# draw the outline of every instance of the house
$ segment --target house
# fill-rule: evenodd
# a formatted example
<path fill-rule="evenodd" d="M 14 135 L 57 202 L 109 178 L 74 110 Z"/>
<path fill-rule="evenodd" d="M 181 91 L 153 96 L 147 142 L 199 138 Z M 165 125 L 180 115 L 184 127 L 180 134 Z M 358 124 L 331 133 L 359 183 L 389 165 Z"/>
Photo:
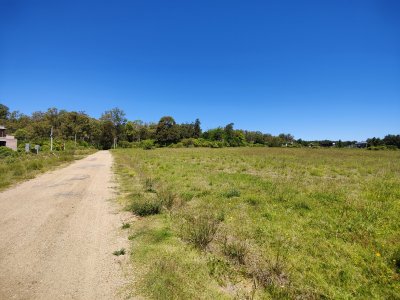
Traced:
<path fill-rule="evenodd" d="M 366 148 L 368 144 L 367 143 L 366 141 L 361 141 L 363 142 L 357 142 L 355 145 L 355 147 L 360 148 Z"/>
<path fill-rule="evenodd" d="M 0 146 L 5 146 L 12 149 L 12 150 L 17 151 L 17 139 L 14 138 L 14 136 L 7 135 L 6 133 L 6 129 L 5 127 L 0 125 Z"/>

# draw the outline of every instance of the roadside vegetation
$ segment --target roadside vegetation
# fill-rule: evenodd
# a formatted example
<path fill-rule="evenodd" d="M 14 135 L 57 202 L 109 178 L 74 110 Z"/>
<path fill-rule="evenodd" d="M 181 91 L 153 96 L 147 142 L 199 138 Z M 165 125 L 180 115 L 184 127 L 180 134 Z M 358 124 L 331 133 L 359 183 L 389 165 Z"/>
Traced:
<path fill-rule="evenodd" d="M 312 149 L 264 148 L 184 149 L 163 148 L 148 151 L 139 149 L 120 149 L 114 151 L 115 167 L 121 186 L 120 202 L 139 217 L 127 227 L 131 243 L 131 258 L 136 274 L 132 289 L 135 293 L 151 299 L 400 299 L 400 151 L 369 151 L 357 149 Z"/>
<path fill-rule="evenodd" d="M 39 154 L 31 153 L 17 152 L 3 146 L 0 149 L 0 172 L 1 176 L 0 183 L 0 190 L 4 189 L 13 184 L 24 180 L 33 178 L 37 175 L 45 172 L 53 168 L 62 164 L 68 163 L 74 160 L 80 159 L 96 151 L 93 149 L 80 149 L 52 152 L 44 152 L 40 151 Z"/>

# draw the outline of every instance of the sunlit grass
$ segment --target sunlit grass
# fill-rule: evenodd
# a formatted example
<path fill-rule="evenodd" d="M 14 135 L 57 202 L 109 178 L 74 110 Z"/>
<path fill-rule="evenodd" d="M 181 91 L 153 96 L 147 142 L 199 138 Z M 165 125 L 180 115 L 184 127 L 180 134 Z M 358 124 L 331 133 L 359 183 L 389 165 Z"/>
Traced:
<path fill-rule="evenodd" d="M 371 152 L 366 150 L 335 149 L 228 148 L 224 149 L 158 149 L 149 151 L 132 149 L 114 151 L 116 162 L 115 169 L 119 176 L 122 194 L 121 201 L 130 209 L 133 203 L 160 201 L 160 213 L 139 219 L 131 226 L 132 259 L 140 274 L 135 283 L 137 290 L 151 298 L 197 298 L 272 298 L 391 299 L 400 298 L 400 279 L 397 259 L 400 248 L 400 151 Z M 168 206 L 162 203 L 162 198 L 168 198 Z"/>

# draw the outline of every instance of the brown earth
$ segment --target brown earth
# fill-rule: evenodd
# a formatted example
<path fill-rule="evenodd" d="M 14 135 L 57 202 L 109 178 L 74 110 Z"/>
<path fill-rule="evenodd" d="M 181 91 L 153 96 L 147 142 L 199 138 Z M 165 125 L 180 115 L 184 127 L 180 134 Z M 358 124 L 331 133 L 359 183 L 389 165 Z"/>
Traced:
<path fill-rule="evenodd" d="M 118 257 L 111 254 L 116 250 L 127 246 L 127 240 L 120 228 L 123 216 L 119 212 L 119 207 L 111 201 L 114 197 L 112 177 L 112 155 L 107 151 L 100 151 L 68 166 L 45 174 L 0 193 L 0 299 L 115 299 L 122 298 L 122 292 L 125 281 L 123 268 L 127 262 L 127 255 Z"/>

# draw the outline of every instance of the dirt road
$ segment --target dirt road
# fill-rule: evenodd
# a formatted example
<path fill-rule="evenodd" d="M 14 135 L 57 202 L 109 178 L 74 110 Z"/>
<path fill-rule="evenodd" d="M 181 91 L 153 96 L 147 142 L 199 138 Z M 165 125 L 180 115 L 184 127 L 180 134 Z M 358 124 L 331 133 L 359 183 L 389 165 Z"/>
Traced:
<path fill-rule="evenodd" d="M 124 278 L 121 265 L 124 265 L 127 255 L 116 257 L 112 252 L 126 246 L 126 240 L 120 230 L 121 220 L 117 207 L 109 200 L 113 198 L 112 177 L 112 155 L 107 151 L 100 151 L 68 166 L 45 174 L 0 193 L 0 299 L 115 299 L 121 297 L 116 295 L 124 283 Z"/>

